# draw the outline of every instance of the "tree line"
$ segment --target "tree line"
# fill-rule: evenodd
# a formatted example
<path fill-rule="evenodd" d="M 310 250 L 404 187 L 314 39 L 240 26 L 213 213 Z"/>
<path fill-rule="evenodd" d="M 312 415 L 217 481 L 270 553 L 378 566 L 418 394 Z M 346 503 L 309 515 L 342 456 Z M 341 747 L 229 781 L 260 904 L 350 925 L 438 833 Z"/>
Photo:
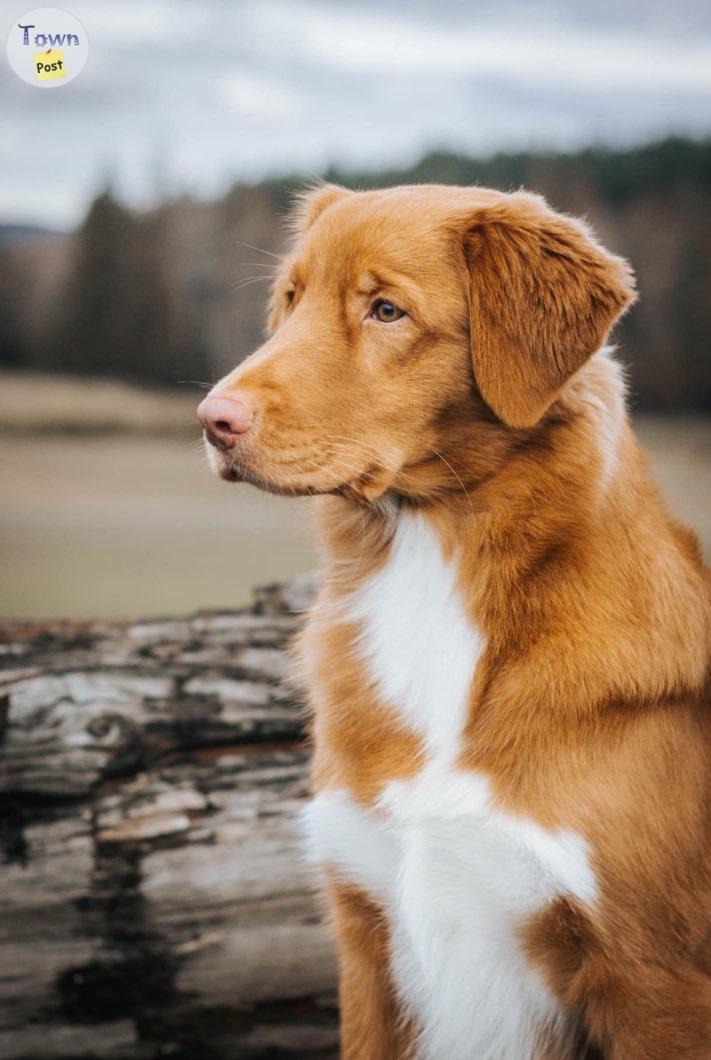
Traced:
<path fill-rule="evenodd" d="M 67 238 L 11 240 L 0 247 L 0 363 L 16 367 L 105 375 L 165 385 L 191 380 L 210 381 L 230 369 L 260 341 L 269 280 L 286 235 L 282 216 L 303 178 L 295 176 L 237 185 L 212 204 L 182 197 L 145 212 L 127 208 L 108 188 L 95 198 L 78 230 Z M 616 333 L 629 373 L 634 404 L 649 409 L 711 411 L 711 316 L 707 305 L 711 284 L 711 140 L 669 139 L 625 151 L 594 147 L 568 154 L 539 152 L 502 153 L 483 160 L 440 150 L 407 169 L 356 173 L 333 168 L 323 175 L 348 187 L 363 188 L 413 182 L 476 183 L 511 190 L 524 186 L 544 194 L 555 207 L 588 218 L 606 245 L 630 259 L 637 273 L 640 299 Z"/>

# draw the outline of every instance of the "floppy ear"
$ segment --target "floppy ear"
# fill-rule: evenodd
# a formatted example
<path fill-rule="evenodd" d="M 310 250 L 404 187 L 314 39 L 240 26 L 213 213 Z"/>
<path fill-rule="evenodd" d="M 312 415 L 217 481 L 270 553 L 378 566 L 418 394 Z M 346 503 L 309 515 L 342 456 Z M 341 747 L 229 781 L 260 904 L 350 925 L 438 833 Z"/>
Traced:
<path fill-rule="evenodd" d="M 634 300 L 634 279 L 628 263 L 604 250 L 582 223 L 553 212 L 540 197 L 519 192 L 482 207 L 469 222 L 466 238 L 466 254 L 470 286 L 470 328 L 474 376 L 483 398 L 500 419 L 513 427 L 530 427 L 537 423 L 567 381 L 602 344 L 615 321 Z"/>

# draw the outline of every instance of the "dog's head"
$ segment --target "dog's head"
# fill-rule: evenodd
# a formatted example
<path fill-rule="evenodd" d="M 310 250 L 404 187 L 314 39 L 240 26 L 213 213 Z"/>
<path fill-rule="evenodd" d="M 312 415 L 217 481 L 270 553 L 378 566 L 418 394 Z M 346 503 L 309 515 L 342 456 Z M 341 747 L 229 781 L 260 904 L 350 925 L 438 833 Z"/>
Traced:
<path fill-rule="evenodd" d="M 422 500 L 488 473 L 505 448 L 544 419 L 571 379 L 605 340 L 616 319 L 633 299 L 633 281 L 627 264 L 603 249 L 581 223 L 553 212 L 540 197 L 526 193 L 505 194 L 487 189 L 417 186 L 359 193 L 326 184 L 303 196 L 295 212 L 293 248 L 284 258 L 273 292 L 267 343 L 215 386 L 199 409 L 213 466 L 225 480 L 244 480 L 283 493 L 346 493 L 368 502 L 391 490 Z"/>

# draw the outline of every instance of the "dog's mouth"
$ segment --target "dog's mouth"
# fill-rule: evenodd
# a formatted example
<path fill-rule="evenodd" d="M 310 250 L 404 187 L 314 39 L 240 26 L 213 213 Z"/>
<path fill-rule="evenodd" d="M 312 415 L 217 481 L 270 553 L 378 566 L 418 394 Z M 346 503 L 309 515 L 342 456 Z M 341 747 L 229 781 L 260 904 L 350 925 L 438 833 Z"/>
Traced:
<path fill-rule="evenodd" d="M 220 478 L 227 482 L 247 484 L 266 492 L 281 496 L 314 496 L 337 492 L 340 487 L 326 488 L 318 488 L 309 484 L 299 483 L 292 484 L 284 483 L 279 483 L 267 476 L 256 472 L 240 463 L 233 460 L 223 460 L 218 468 L 217 472 Z"/>
<path fill-rule="evenodd" d="M 361 503 L 367 503 L 380 498 L 393 482 L 394 473 L 376 465 L 369 466 L 348 480 L 329 474 L 327 468 L 320 468 L 312 473 L 304 472 L 295 479 L 280 472 L 278 465 L 268 468 L 256 467 L 241 454 L 233 449 L 225 451 L 216 449 L 205 440 L 210 466 L 223 481 L 231 483 L 243 483 L 275 495 L 293 497 L 308 497 L 332 495 L 348 497 Z"/>
<path fill-rule="evenodd" d="M 280 473 L 279 467 L 269 468 L 255 467 L 252 461 L 233 449 L 225 451 L 214 448 L 206 438 L 206 449 L 211 468 L 224 482 L 248 484 L 258 489 L 275 495 L 292 497 L 337 494 L 349 484 L 335 480 L 330 483 L 324 480 L 324 475 L 315 476 L 304 472 L 296 478 Z"/>

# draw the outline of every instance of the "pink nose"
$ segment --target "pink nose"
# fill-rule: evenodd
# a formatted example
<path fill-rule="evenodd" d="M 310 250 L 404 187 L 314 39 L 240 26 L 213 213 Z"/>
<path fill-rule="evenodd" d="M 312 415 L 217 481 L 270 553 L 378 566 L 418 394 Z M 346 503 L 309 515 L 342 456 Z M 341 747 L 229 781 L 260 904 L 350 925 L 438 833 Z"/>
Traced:
<path fill-rule="evenodd" d="M 197 415 L 209 442 L 218 449 L 228 449 L 234 446 L 238 436 L 247 432 L 250 428 L 253 418 L 252 410 L 243 401 L 226 397 L 208 395 L 198 406 Z"/>

